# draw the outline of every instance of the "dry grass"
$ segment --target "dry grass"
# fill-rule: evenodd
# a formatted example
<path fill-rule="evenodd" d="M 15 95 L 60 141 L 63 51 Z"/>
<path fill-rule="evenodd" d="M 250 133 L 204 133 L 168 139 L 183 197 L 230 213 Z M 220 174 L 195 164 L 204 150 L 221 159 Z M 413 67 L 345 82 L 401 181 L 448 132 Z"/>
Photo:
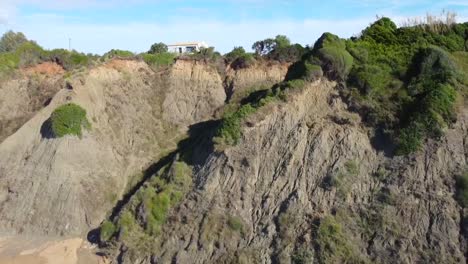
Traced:
<path fill-rule="evenodd" d="M 420 17 L 408 18 L 400 24 L 401 27 L 419 27 L 426 31 L 436 33 L 444 33 L 451 29 L 452 26 L 456 24 L 457 13 L 445 10 L 443 10 L 440 15 L 434 15 L 427 13 L 425 17 Z"/>

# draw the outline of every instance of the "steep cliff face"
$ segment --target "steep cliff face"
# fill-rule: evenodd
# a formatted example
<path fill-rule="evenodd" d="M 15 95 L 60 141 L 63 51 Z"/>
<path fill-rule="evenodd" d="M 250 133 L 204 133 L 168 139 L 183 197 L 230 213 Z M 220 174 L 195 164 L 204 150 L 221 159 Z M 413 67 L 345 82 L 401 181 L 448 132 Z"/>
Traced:
<path fill-rule="evenodd" d="M 99 225 L 121 197 L 151 172 L 151 164 L 177 148 L 178 143 L 189 134 L 189 126 L 211 119 L 218 109 L 224 105 L 226 97 L 222 76 L 208 63 L 180 60 L 170 67 L 155 72 L 143 62 L 128 60 L 112 60 L 89 70 L 76 71 L 64 79 L 62 70 L 37 74 L 43 68 L 23 70 L 23 75 L 2 85 L 0 96 L 0 123 L 2 127 L 0 150 L 0 234 L 16 234 L 57 235 L 82 234 Z M 72 135 L 57 139 L 51 133 L 49 119 L 54 109 L 68 102 L 76 103 L 86 110 L 91 129 L 85 131 L 81 139 Z M 257 77 L 258 82 L 268 74 Z"/>
<path fill-rule="evenodd" d="M 289 63 L 267 62 L 261 62 L 252 67 L 235 70 L 229 67 L 226 70 L 225 84 L 226 88 L 227 99 L 230 100 L 234 97 L 240 97 L 245 96 L 250 92 L 260 89 L 264 89 L 284 80 L 289 67 Z"/>
<path fill-rule="evenodd" d="M 466 165 L 467 111 L 462 111 L 456 124 L 439 143 L 429 142 L 423 151 L 408 157 L 387 157 L 372 146 L 370 138 L 358 115 L 347 111 L 333 82 L 323 80 L 309 85 L 304 91 L 290 96 L 288 103 L 275 103 L 264 107 L 247 121 L 240 144 L 209 155 L 205 161 L 197 165 L 193 179 L 195 187 L 183 202 L 173 210 L 160 235 L 156 237 L 149 253 L 144 254 L 123 241 L 124 248 L 118 262 L 133 263 L 337 263 L 348 261 L 359 263 L 375 262 L 380 263 L 465 263 L 466 239 L 463 229 L 463 211 L 454 199 L 455 189 L 454 175 L 460 173 Z"/>
<path fill-rule="evenodd" d="M 212 111 L 224 103 L 224 90 L 222 85 L 192 85 L 192 95 L 199 99 L 186 103 L 185 108 L 190 110 L 188 117 L 179 119 L 163 118 L 174 111 L 171 104 L 165 104 L 165 98 L 170 98 L 186 87 L 175 86 L 181 76 L 186 76 L 186 81 L 195 84 L 211 84 L 213 78 L 208 74 L 191 75 L 193 69 L 188 66 L 180 69 L 178 64 L 165 72 L 154 73 L 145 63 L 140 62 L 115 60 L 86 72 L 79 73 L 71 77 L 66 88 L 62 89 L 53 97 L 52 101 L 17 131 L 0 144 L 0 215 L 0 233 L 69 234 L 81 234 L 98 225 L 123 193 L 126 186 L 146 169 L 152 161 L 156 160 L 162 155 L 176 148 L 177 142 L 184 137 L 188 126 L 193 122 L 199 122 L 210 117 L 211 113 L 207 110 L 211 107 Z M 81 137 L 67 136 L 63 138 L 53 138 L 47 126 L 47 121 L 54 109 L 67 102 L 73 102 L 85 108 L 92 128 Z M 203 72 L 203 66 L 192 65 L 197 71 Z M 28 101 L 23 101 L 17 105 L 28 105 Z M 62 87 L 56 82 L 57 90 Z M 21 87 L 21 80 L 16 82 Z"/>

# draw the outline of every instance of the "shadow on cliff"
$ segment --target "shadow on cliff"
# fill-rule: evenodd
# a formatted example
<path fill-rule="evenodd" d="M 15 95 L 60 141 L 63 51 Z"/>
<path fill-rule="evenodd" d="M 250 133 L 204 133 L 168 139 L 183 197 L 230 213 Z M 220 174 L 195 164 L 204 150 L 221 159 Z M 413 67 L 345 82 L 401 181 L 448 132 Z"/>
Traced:
<path fill-rule="evenodd" d="M 42 125 L 40 129 L 40 132 L 42 137 L 47 139 L 51 139 L 55 137 L 52 128 L 52 122 L 50 118 L 48 118 Z"/>
<path fill-rule="evenodd" d="M 213 138 L 220 123 L 220 120 L 211 120 L 189 126 L 188 137 L 185 139 L 179 142 L 176 150 L 170 153 L 151 165 L 144 171 L 142 179 L 123 196 L 121 200 L 119 200 L 112 210 L 110 217 L 107 219 L 113 219 L 118 216 L 123 208 L 146 182 L 154 175 L 164 167 L 177 160 L 182 161 L 191 166 L 196 170 L 205 162 L 208 157 L 214 150 Z M 90 231 L 87 236 L 88 241 L 92 243 L 99 243 L 99 227 Z"/>

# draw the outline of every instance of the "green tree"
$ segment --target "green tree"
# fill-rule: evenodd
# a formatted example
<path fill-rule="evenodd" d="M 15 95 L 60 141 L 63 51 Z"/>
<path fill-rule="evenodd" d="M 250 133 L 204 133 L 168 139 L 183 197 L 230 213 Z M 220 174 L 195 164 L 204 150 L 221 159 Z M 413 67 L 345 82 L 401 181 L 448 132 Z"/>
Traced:
<path fill-rule="evenodd" d="M 290 39 L 287 36 L 283 35 L 277 35 L 275 38 L 274 43 L 275 41 L 275 48 L 285 48 L 291 45 Z"/>
<path fill-rule="evenodd" d="M 277 49 L 281 49 L 289 47 L 291 45 L 290 41 L 288 37 L 283 35 L 277 35 L 274 39 L 270 38 L 263 40 L 255 42 L 252 47 L 256 54 L 264 56 L 269 54 L 275 50 Z"/>
<path fill-rule="evenodd" d="M 0 52 L 11 52 L 15 51 L 18 47 L 22 45 L 23 43 L 28 42 L 28 40 L 23 33 L 19 32 L 16 33 L 10 30 L 11 31 L 6 32 L 0 39 Z"/>
<path fill-rule="evenodd" d="M 261 55 L 265 55 L 269 53 L 274 49 L 275 45 L 275 40 L 270 38 L 267 39 L 255 42 L 252 47 L 256 54 Z"/>
<path fill-rule="evenodd" d="M 164 53 L 168 51 L 168 49 L 167 45 L 161 42 L 160 43 L 156 43 L 151 46 L 149 51 L 148 52 L 148 53 L 153 54 L 159 54 Z"/>

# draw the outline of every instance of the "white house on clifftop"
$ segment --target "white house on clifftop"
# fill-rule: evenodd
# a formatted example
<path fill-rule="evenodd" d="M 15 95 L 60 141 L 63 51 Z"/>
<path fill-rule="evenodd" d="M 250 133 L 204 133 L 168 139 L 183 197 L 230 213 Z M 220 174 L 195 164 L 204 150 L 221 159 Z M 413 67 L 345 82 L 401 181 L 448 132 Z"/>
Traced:
<path fill-rule="evenodd" d="M 181 54 L 186 53 L 192 53 L 198 51 L 200 51 L 200 48 L 208 48 L 208 45 L 204 42 L 185 42 L 183 43 L 177 43 L 169 45 L 168 46 L 168 50 L 169 52 Z"/>

